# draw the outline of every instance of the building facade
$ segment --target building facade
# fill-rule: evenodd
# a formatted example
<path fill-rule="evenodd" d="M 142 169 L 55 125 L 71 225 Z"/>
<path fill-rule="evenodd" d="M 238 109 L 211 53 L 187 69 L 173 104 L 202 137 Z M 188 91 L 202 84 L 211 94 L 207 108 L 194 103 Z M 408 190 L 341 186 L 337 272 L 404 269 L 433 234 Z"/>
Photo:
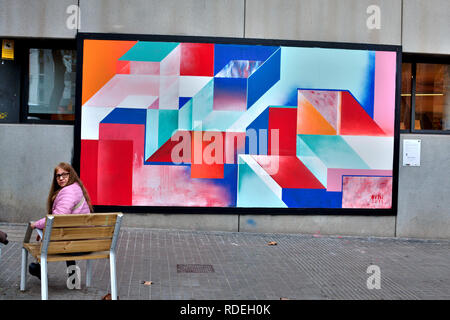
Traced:
<path fill-rule="evenodd" d="M 450 2 L 446 0 L 196 0 L 128 0 L 0 0 L 0 39 L 14 42 L 14 58 L 3 57 L 0 67 L 0 188 L 0 221 L 21 223 L 39 218 L 44 214 L 47 195 L 53 167 L 61 161 L 72 162 L 74 154 L 74 106 L 76 63 L 76 37 L 78 32 L 194 36 L 312 41 L 402 46 L 402 84 L 399 152 L 398 156 L 398 204 L 396 216 L 341 215 L 200 214 L 139 213 L 127 214 L 124 223 L 129 226 L 184 229 L 277 233 L 277 232 L 443 239 L 450 239 L 450 181 L 448 177 L 450 170 L 450 83 L 449 79 L 450 41 Z M 403 166 L 403 140 L 421 140 L 420 166 Z M 56 76 L 46 77 L 50 72 Z M 47 61 L 61 61 L 52 64 Z"/>

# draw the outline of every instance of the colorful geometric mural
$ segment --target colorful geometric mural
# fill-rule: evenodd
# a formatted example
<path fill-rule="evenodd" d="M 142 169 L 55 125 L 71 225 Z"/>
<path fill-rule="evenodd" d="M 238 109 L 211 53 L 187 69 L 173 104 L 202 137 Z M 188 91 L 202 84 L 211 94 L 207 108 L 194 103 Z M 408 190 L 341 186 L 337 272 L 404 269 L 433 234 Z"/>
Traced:
<path fill-rule="evenodd" d="M 84 39 L 83 47 L 80 175 L 95 205 L 213 207 L 300 208 L 391 208 L 394 143 L 396 52 L 340 49 L 230 44 L 106 40 Z"/>

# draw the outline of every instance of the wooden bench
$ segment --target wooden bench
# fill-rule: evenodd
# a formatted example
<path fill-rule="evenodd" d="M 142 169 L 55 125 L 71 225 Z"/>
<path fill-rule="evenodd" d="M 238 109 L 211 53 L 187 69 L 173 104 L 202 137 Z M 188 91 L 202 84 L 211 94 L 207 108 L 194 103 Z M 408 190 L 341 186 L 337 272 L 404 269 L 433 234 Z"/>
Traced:
<path fill-rule="evenodd" d="M 116 247 L 123 213 L 93 213 L 89 214 L 47 215 L 42 241 L 37 243 L 30 243 L 30 238 L 33 230 L 29 223 L 24 239 L 22 251 L 22 260 L 20 290 L 24 291 L 26 287 L 26 281 L 28 261 L 28 252 L 41 263 L 41 294 L 42 300 L 48 300 L 48 287 L 47 262 L 82 260 L 86 260 L 87 267 L 86 276 L 86 287 L 90 286 L 92 268 L 91 263 L 91 259 L 109 259 L 110 263 L 111 293 L 112 300 L 117 300 L 117 291 L 115 259 Z"/>

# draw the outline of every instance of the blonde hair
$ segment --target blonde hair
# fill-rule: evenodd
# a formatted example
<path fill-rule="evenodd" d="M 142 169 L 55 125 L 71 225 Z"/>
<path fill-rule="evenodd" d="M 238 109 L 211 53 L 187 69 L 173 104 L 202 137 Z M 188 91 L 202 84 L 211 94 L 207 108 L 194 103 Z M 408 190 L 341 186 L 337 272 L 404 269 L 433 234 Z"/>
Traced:
<path fill-rule="evenodd" d="M 47 213 L 52 215 L 52 210 L 54 201 L 57 195 L 62 188 L 57 182 L 56 175 L 57 169 L 59 168 L 69 173 L 68 183 L 64 186 L 68 186 L 74 183 L 78 183 L 82 190 L 85 199 L 90 209 L 90 212 L 93 212 L 93 209 L 89 195 L 87 191 L 75 170 L 69 163 L 61 162 L 55 167 L 53 177 L 47 201 Z"/>

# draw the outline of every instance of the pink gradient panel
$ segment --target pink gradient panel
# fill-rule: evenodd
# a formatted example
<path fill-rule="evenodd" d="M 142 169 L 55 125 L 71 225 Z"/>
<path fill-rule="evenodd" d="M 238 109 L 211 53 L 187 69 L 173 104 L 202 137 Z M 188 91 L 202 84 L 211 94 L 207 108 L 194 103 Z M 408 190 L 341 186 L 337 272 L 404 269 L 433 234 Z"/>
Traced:
<path fill-rule="evenodd" d="M 334 129 L 338 128 L 337 122 L 337 118 L 339 103 L 339 96 L 340 92 L 336 91 L 329 91 L 307 90 L 299 90 L 304 96 L 315 108 L 328 122 Z"/>
<path fill-rule="evenodd" d="M 375 75 L 374 98 L 374 120 L 387 135 L 394 136 L 395 99 L 396 81 L 396 52 L 378 52 L 377 50 L 375 57 Z"/>
<path fill-rule="evenodd" d="M 392 204 L 392 177 L 380 177 L 344 176 L 343 179 L 342 204 L 342 208 L 391 208 Z"/>
<path fill-rule="evenodd" d="M 329 168 L 327 171 L 327 191 L 341 192 L 342 188 L 342 178 L 344 175 L 361 176 L 392 176 L 392 170 L 380 170 L 372 169 L 368 170 L 360 169 L 335 169 Z"/>
<path fill-rule="evenodd" d="M 230 206 L 231 197 L 227 190 L 223 187 L 207 180 L 199 179 L 191 179 L 190 166 L 168 166 L 164 165 L 152 166 L 147 165 L 138 170 L 139 175 L 135 176 L 136 181 L 135 185 L 137 186 L 133 191 L 133 205 L 164 206 L 180 206 L 181 203 L 184 206 Z"/>
<path fill-rule="evenodd" d="M 245 94 L 241 93 L 228 94 L 224 92 L 220 92 L 216 91 L 215 93 L 213 107 L 214 110 L 229 111 L 246 111 L 246 98 Z"/>
<path fill-rule="evenodd" d="M 159 75 L 160 73 L 160 63 L 158 62 L 138 61 L 130 61 L 130 74 L 142 74 L 155 75 Z"/>

